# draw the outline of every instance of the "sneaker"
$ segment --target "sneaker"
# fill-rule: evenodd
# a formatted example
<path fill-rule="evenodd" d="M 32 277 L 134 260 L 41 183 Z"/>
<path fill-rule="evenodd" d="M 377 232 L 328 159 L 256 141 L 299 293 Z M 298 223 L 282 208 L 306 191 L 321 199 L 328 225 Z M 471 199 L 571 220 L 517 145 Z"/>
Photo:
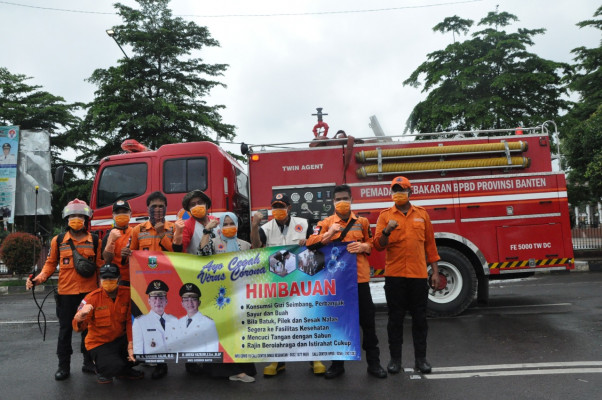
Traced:
<path fill-rule="evenodd" d="M 113 378 L 107 377 L 105 377 L 99 374 L 97 374 L 97 382 L 100 384 L 108 384 L 113 382 Z"/>
<path fill-rule="evenodd" d="M 250 383 L 255 382 L 255 378 L 244 373 L 237 375 L 233 375 L 229 377 L 229 380 L 232 381 L 238 381 L 246 383 Z"/>
<path fill-rule="evenodd" d="M 281 362 L 274 362 L 265 367 L 264 368 L 263 372 L 264 376 L 274 376 L 281 372 L 285 371 L 286 366 L 285 363 Z"/>

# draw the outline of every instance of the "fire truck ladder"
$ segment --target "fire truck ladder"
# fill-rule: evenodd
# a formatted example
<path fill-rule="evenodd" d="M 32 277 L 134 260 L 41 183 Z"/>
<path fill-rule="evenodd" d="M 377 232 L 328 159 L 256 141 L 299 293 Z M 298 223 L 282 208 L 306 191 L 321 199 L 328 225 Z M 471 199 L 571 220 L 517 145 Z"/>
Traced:
<path fill-rule="evenodd" d="M 519 156 L 512 156 L 511 153 L 522 153 L 528 149 L 527 143 L 522 141 L 512 142 L 502 141 L 498 143 L 491 143 L 460 145 L 420 147 L 397 149 L 383 149 L 379 147 L 374 150 L 357 152 L 355 156 L 358 163 L 363 163 L 376 160 L 377 164 L 369 164 L 361 167 L 356 170 L 358 177 L 363 178 L 370 176 L 404 173 L 423 172 L 441 172 L 443 176 L 448 171 L 487 169 L 498 168 L 502 169 L 521 168 L 528 168 L 530 164 L 530 158 Z M 506 156 L 499 157 L 446 160 L 442 158 L 449 156 L 457 156 L 493 154 L 502 153 Z M 438 157 L 442 157 L 437 161 L 402 162 L 403 158 Z M 389 160 L 401 160 L 396 162 L 385 162 Z"/>

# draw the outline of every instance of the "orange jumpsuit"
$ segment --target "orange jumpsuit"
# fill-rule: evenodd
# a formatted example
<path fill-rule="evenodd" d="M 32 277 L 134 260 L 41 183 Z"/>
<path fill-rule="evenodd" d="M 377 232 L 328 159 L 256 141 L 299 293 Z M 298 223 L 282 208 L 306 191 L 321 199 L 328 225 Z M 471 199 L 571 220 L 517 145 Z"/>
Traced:
<path fill-rule="evenodd" d="M 107 246 L 103 249 L 114 254 L 113 258 L 111 262 L 112 263 L 118 266 L 120 271 L 121 281 L 130 281 L 129 268 L 129 258 L 125 258 L 125 263 L 122 263 L 122 258 L 121 253 L 122 249 L 127 247 L 130 243 L 133 230 L 131 227 L 127 227 L 124 231 L 120 229 L 121 235 L 114 241 L 114 245 L 113 250 L 109 249 L 110 243 L 108 243 L 108 238 L 110 233 L 104 236 L 107 238 Z"/>
<path fill-rule="evenodd" d="M 358 241 L 364 243 L 368 243 L 372 249 L 373 243 L 371 234 L 369 221 L 363 217 L 357 217 L 352 212 L 348 221 L 344 221 L 336 213 L 317 223 L 319 232 L 310 236 L 307 240 L 306 246 L 310 246 L 314 244 L 322 241 L 324 235 L 334 223 L 341 225 L 341 229 L 345 229 L 350 219 L 356 219 L 355 223 L 349 230 L 343 240 L 343 242 L 351 242 Z M 370 282 L 370 267 L 366 253 L 357 253 L 357 265 L 358 283 Z M 337 232 L 331 237 L 331 241 L 339 239 L 341 232 Z"/>
<path fill-rule="evenodd" d="M 88 328 L 88 333 L 85 339 L 86 350 L 90 350 L 103 344 L 111 342 L 124 335 L 127 335 L 128 342 L 132 340 L 132 324 L 130 304 L 130 289 L 122 286 L 118 286 L 118 292 L 114 302 L 102 288 L 97 289 L 87 295 L 82 301 L 78 310 L 82 308 L 85 304 L 90 304 L 94 307 L 84 321 L 79 322 L 74 318 L 72 323 L 74 330 L 80 332 Z"/>
<path fill-rule="evenodd" d="M 415 278 L 428 278 L 427 265 L 440 260 L 436 247 L 433 228 L 427 211 L 421 207 L 412 205 L 406 216 L 394 206 L 381 212 L 377 221 L 374 239 L 374 247 L 381 251 L 386 249 L 385 276 Z M 387 246 L 383 248 L 379 242 L 383 230 L 391 219 L 397 220 L 398 225 L 390 234 Z"/>
<path fill-rule="evenodd" d="M 64 236 L 63 240 L 57 252 L 57 235 L 51 240 L 51 248 L 44 266 L 40 274 L 45 282 L 56 270 L 57 265 L 60 265 L 58 284 L 58 293 L 61 295 L 71 295 L 90 292 L 98 287 L 98 280 L 97 273 L 87 279 L 78 274 L 74 267 L 72 251 L 68 243 L 69 239 L 73 239 L 74 246 L 81 255 L 96 263 L 99 267 L 103 265 L 103 261 L 100 253 L 100 241 L 98 249 L 93 249 L 93 242 L 91 234 L 78 241 L 72 238 L 71 233 L 67 232 Z"/>
<path fill-rule="evenodd" d="M 146 222 L 134 227 L 132 231 L 130 250 L 137 250 L 160 251 L 165 251 L 174 252 L 172 242 L 173 241 L 175 224 L 169 221 L 164 221 L 164 235 L 158 235 L 155 229 L 149 221 Z"/>

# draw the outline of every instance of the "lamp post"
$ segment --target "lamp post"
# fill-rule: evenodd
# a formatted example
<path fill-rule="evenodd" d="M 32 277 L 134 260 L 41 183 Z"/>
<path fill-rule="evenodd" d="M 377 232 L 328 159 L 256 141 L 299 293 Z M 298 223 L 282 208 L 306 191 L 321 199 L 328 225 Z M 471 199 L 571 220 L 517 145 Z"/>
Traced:
<path fill-rule="evenodd" d="M 119 47 L 122 52 L 127 59 L 129 59 L 129 57 L 124 50 L 120 44 L 115 37 L 115 31 L 111 29 L 107 29 L 106 32 L 108 36 L 112 38 Z"/>

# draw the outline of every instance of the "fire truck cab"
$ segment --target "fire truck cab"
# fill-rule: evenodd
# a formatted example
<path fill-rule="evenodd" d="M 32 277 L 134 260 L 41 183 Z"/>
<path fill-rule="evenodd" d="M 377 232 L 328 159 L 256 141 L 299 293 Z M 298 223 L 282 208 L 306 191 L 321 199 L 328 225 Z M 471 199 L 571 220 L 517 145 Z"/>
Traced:
<path fill-rule="evenodd" d="M 184 195 L 190 191 L 197 189 L 204 191 L 212 200 L 212 207 L 209 211 L 214 215 L 229 211 L 234 212 L 239 218 L 241 237 L 249 230 L 248 180 L 245 171 L 234 158 L 215 144 L 208 142 L 195 142 L 164 145 L 157 150 L 151 151 L 134 141 L 128 140 L 122 146 L 128 153 L 106 157 L 102 159 L 94 180 L 90 203 L 95 212 L 91 221 L 91 230 L 103 233 L 112 226 L 112 204 L 119 199 L 128 200 L 132 209 L 131 225 L 136 225 L 148 219 L 146 199 L 149 194 L 155 191 L 162 191 L 167 199 L 167 220 L 173 221 L 183 214 L 181 203 Z"/>
<path fill-rule="evenodd" d="M 521 134 L 515 134 L 514 129 L 440 134 L 421 134 L 419 140 L 406 141 L 391 137 L 357 139 L 340 133 L 339 138 L 316 137 L 312 142 L 304 142 L 256 145 L 249 148 L 250 207 L 252 213 L 260 209 L 270 209 L 270 200 L 275 192 L 286 192 L 293 202 L 292 215 L 307 218 L 312 225 L 335 212 L 332 200 L 334 186 L 345 183 L 352 188 L 352 210 L 356 215 L 367 217 L 374 229 L 380 210 L 393 206 L 389 184 L 395 176 L 402 175 L 411 180 L 413 191 L 411 202 L 426 209 L 431 217 L 439 253 L 440 286 L 429 293 L 429 314 L 439 316 L 450 316 L 460 314 L 476 299 L 487 302 L 490 276 L 549 269 L 573 269 L 574 265 L 565 177 L 563 173 L 552 171 L 551 142 L 545 126 L 533 128 L 522 128 Z M 376 277 L 382 275 L 384 266 L 384 252 L 374 252 L 369 258 Z"/>

